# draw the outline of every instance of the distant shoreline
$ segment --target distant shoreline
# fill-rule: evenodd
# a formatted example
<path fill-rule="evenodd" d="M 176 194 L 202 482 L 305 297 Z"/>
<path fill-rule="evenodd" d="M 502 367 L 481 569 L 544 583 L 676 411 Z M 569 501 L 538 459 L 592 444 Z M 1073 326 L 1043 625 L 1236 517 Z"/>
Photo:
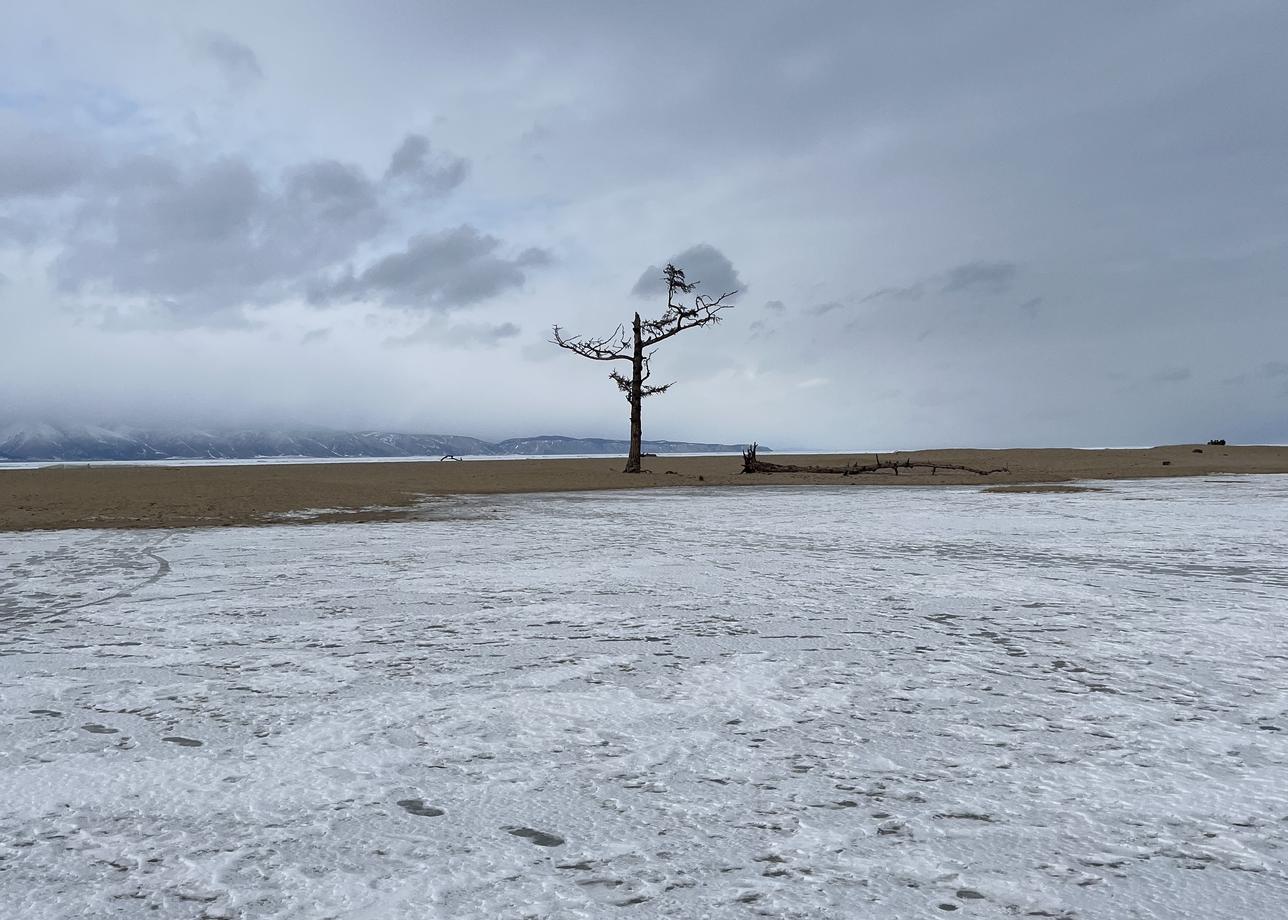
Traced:
<path fill-rule="evenodd" d="M 1121 448 L 953 449 L 882 454 L 882 458 L 907 458 L 987 468 L 1006 467 L 1009 471 L 986 476 L 957 471 L 915 469 L 850 476 L 819 473 L 742 474 L 740 457 L 730 454 L 647 457 L 645 474 L 622 474 L 622 457 L 520 459 L 509 457 L 462 461 L 393 461 L 255 462 L 219 465 L 117 463 L 0 469 L 0 531 L 91 528 L 170 528 L 253 525 L 290 522 L 381 521 L 433 517 L 433 499 L 452 495 L 579 492 L 668 487 L 842 486 L 851 487 L 975 485 L 982 488 L 1106 480 L 1222 474 L 1288 473 L 1288 447 L 1177 445 L 1144 449 Z M 850 454 L 773 454 L 774 463 L 829 466 L 870 460 L 872 453 Z M 1058 500 L 1062 490 L 1026 490 Z"/>
<path fill-rule="evenodd" d="M 0 471 L 11 469 L 85 468 L 113 468 L 142 467 L 146 468 L 248 466 L 333 464 L 426 463 L 466 461 L 473 462 L 541 460 L 561 460 L 625 459 L 625 454 L 601 454 L 463 455 L 318 457 L 308 456 L 269 456 L 246 458 L 170 458 L 127 460 L 104 459 L 86 460 L 0 460 Z M 653 456 L 672 457 L 740 456 L 740 451 L 718 451 L 714 452 L 690 452 L 660 453 Z M 824 452 L 800 452 L 798 456 Z"/>

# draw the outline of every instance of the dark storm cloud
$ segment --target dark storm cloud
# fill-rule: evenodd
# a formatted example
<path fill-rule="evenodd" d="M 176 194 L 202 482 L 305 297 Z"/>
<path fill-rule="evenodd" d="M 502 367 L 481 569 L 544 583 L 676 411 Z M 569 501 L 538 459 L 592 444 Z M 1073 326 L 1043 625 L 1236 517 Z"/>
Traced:
<path fill-rule="evenodd" d="M 701 283 L 699 292 L 714 297 L 726 292 L 744 292 L 748 289 L 730 260 L 717 248 L 708 244 L 698 244 L 670 258 L 667 262 L 684 271 L 688 281 Z M 650 297 L 665 293 L 667 289 L 661 267 L 650 265 L 641 275 L 630 292 L 635 296 Z"/>
<path fill-rule="evenodd" d="M 500 254 L 502 241 L 466 225 L 440 233 L 420 235 L 411 239 L 404 250 L 387 255 L 356 274 L 351 271 L 333 281 L 317 283 L 310 292 L 310 299 L 318 304 L 348 300 L 376 301 L 386 305 L 414 309 L 445 309 L 473 304 L 522 285 L 526 279 L 525 270 L 549 264 L 550 256 L 545 250 L 530 248 L 510 258 Z"/>
<path fill-rule="evenodd" d="M 204 49 L 223 71 L 229 82 L 235 86 L 242 86 L 263 79 L 263 72 L 258 57 L 251 48 L 223 33 L 211 32 L 203 36 L 202 45 Z"/>

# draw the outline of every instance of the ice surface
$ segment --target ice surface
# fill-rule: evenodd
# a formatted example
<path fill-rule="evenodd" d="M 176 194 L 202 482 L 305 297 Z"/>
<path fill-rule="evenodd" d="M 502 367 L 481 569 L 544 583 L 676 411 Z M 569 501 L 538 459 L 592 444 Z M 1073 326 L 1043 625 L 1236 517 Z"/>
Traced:
<path fill-rule="evenodd" d="M 985 494 L 975 489 L 747 489 L 451 499 L 428 521 L 160 532 L 72 532 L 0 536 L 0 909 L 2 917 L 317 918 L 925 918 L 955 911 L 962 917 L 1280 918 L 1288 911 L 1288 478 L 1116 482 L 1108 492 L 1067 495 Z"/>

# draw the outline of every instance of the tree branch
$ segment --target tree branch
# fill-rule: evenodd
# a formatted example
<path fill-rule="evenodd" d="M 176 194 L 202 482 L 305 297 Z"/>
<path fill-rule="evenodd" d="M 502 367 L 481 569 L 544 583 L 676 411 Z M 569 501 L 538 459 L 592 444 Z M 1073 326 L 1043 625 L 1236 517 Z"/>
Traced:
<path fill-rule="evenodd" d="M 719 313 L 734 306 L 725 300 L 737 294 L 737 290 L 724 293 L 717 298 L 697 297 L 692 308 L 670 302 L 663 316 L 655 320 L 648 320 L 641 324 L 644 347 L 653 346 L 687 329 L 696 328 L 720 322 Z M 692 290 L 696 282 L 687 286 Z"/>
<path fill-rule="evenodd" d="M 613 333 L 601 338 L 592 338 L 581 336 L 566 336 L 558 325 L 554 325 L 552 343 L 592 360 L 609 361 L 632 361 L 631 349 L 632 345 L 626 334 L 624 327 L 619 325 Z"/>
<path fill-rule="evenodd" d="M 675 385 L 674 381 L 664 385 L 641 387 L 641 398 L 646 398 L 650 396 L 662 394 L 668 391 L 671 387 Z"/>

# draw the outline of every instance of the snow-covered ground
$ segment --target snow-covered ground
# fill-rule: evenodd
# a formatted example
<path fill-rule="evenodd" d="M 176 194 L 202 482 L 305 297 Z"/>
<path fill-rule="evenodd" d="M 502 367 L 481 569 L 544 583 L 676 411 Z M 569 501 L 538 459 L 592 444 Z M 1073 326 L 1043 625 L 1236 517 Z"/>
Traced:
<path fill-rule="evenodd" d="M 924 918 L 957 911 L 960 917 L 1281 918 L 1288 906 L 1288 477 L 1113 483 L 1109 491 L 1067 495 L 985 494 L 975 489 L 751 489 L 445 499 L 421 522 L 165 532 L 81 532 L 0 536 L 0 914 L 6 918 L 659 918 Z"/>

